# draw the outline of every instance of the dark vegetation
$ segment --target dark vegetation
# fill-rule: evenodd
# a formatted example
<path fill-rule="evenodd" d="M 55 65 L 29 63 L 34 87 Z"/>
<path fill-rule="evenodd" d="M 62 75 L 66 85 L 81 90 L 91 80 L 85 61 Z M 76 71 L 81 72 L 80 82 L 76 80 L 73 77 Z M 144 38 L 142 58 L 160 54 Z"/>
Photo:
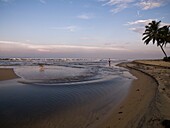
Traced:
<path fill-rule="evenodd" d="M 158 21 L 153 21 L 146 26 L 145 27 L 145 32 L 143 34 L 143 39 L 141 39 L 145 41 L 143 42 L 147 45 L 151 42 L 153 42 L 154 45 L 156 43 L 158 47 L 160 47 L 165 56 L 163 59 L 165 61 L 170 61 L 170 56 L 168 57 L 164 49 L 165 46 L 166 48 L 166 45 L 170 43 L 170 26 L 166 25 L 161 27 L 160 26 L 161 21 L 157 22 Z"/>
<path fill-rule="evenodd" d="M 162 123 L 162 125 L 166 128 L 170 128 L 170 120 L 163 120 Z"/>

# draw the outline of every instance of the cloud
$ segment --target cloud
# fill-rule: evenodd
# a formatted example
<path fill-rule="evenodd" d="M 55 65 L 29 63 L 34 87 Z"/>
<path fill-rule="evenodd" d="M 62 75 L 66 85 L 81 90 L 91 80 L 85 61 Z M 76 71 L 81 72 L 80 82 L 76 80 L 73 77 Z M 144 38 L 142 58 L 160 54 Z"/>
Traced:
<path fill-rule="evenodd" d="M 38 51 L 43 52 L 50 52 L 50 50 L 46 49 L 42 49 L 41 48 L 37 49 Z"/>
<path fill-rule="evenodd" d="M 122 4 L 118 5 L 115 9 L 110 10 L 112 11 L 110 12 L 117 13 L 127 8 L 128 7 L 127 4 Z"/>
<path fill-rule="evenodd" d="M 147 10 L 160 7 L 161 6 L 165 5 L 166 0 L 142 0 L 135 5 L 139 6 L 142 10 Z"/>
<path fill-rule="evenodd" d="M 77 17 L 77 18 L 85 20 L 88 20 L 93 18 L 92 14 L 83 14 L 78 16 Z"/>
<path fill-rule="evenodd" d="M 46 1 L 44 0 L 39 0 L 40 3 L 45 4 L 46 4 Z"/>
<path fill-rule="evenodd" d="M 37 57 L 35 58 L 42 57 L 46 58 L 51 57 L 49 58 L 53 57 L 57 58 L 58 57 L 66 58 L 70 57 L 73 58 L 77 57 L 92 58 L 97 57 L 101 58 L 105 58 L 109 56 L 113 56 L 118 57 L 117 54 L 119 54 L 122 58 L 122 53 L 129 53 L 129 50 L 125 48 L 121 47 L 116 47 L 101 45 L 103 46 L 95 46 L 71 45 L 58 45 L 36 44 L 24 43 L 20 42 L 4 41 L 0 41 L 0 46 L 1 48 L 0 53 L 0 57 Z"/>
<path fill-rule="evenodd" d="M 148 19 L 146 20 L 139 20 L 131 22 L 129 22 L 125 25 L 143 25 L 141 26 L 145 25 L 154 20 L 157 20 L 155 19 Z"/>
<path fill-rule="evenodd" d="M 100 0 L 107 3 L 103 4 L 104 5 L 112 5 L 125 4 L 133 2 L 135 0 Z"/>
<path fill-rule="evenodd" d="M 99 0 L 99 2 L 103 2 L 104 3 L 103 6 L 113 6 L 113 9 L 111 9 L 111 12 L 116 13 L 117 13 L 127 8 L 136 6 L 142 9 L 143 10 L 147 10 L 160 7 L 165 5 L 169 2 L 170 2 L 169 0 L 139 0 L 141 1 L 135 0 Z"/>
<path fill-rule="evenodd" d="M 128 24 L 124 24 L 130 27 L 129 30 L 131 30 L 138 33 L 142 34 L 144 32 L 146 24 L 147 26 L 148 24 L 149 23 L 153 21 L 153 20 L 158 21 L 160 20 L 157 19 L 149 19 L 145 20 L 138 20 L 131 22 L 126 23 Z M 170 23 L 167 23 L 161 22 L 160 26 L 169 25 L 170 25 Z"/>
<path fill-rule="evenodd" d="M 131 22 L 129 22 L 125 25 L 133 25 L 144 26 L 153 21 L 153 20 L 158 21 L 160 20 L 157 19 L 149 19 L 145 20 L 138 20 Z M 170 23 L 161 22 L 160 26 L 161 25 L 162 26 L 166 25 L 170 25 Z"/>
<path fill-rule="evenodd" d="M 62 28 L 71 32 L 77 31 L 76 30 L 79 28 L 77 26 L 68 26 L 64 28 Z"/>
<path fill-rule="evenodd" d="M 144 27 L 135 27 L 137 28 L 133 27 L 135 28 L 130 28 L 128 29 L 141 34 L 144 32 Z"/>
<path fill-rule="evenodd" d="M 126 49 L 117 47 L 113 47 L 99 46 L 84 46 L 80 45 L 82 46 L 76 45 L 52 45 L 34 44 L 17 42 L 7 41 L 0 41 L 0 45 L 1 47 L 6 46 L 8 46 L 8 48 L 13 49 L 15 49 L 15 47 L 21 48 L 22 47 L 25 49 L 30 49 L 35 50 L 41 52 L 54 52 L 63 51 L 63 49 L 71 50 L 75 51 L 73 50 L 81 50 L 79 51 L 84 50 L 114 50 L 118 51 L 116 50 L 122 51 L 122 50 L 124 51 L 128 49 Z"/>
<path fill-rule="evenodd" d="M 131 22 L 129 22 L 125 25 L 129 26 L 129 30 L 142 34 L 144 32 L 145 28 L 146 25 L 154 20 L 157 20 L 155 19 L 149 19 L 145 20 L 138 20 Z"/>
<path fill-rule="evenodd" d="M 65 30 L 70 32 L 74 32 L 78 30 L 79 28 L 79 27 L 72 25 L 64 27 L 52 27 L 49 29 L 60 30 Z"/>
<path fill-rule="evenodd" d="M 106 2 L 102 5 L 105 6 L 105 5 L 114 6 L 114 8 L 110 10 L 112 11 L 110 12 L 117 13 L 127 8 L 128 8 L 129 4 L 135 1 L 133 0 L 99 0 L 102 2 Z"/>
<path fill-rule="evenodd" d="M 68 58 L 109 58 L 109 57 L 117 59 L 138 58 L 146 58 L 150 57 L 151 58 L 155 58 L 162 57 L 162 55 L 160 51 L 156 46 L 152 46 L 152 44 L 150 47 L 137 43 L 135 44 L 137 45 L 130 44 L 122 45 L 121 47 L 120 43 L 116 45 L 117 44 L 112 44 L 97 46 L 93 46 L 63 45 L 57 45 L 37 44 L 31 44 L 19 42 L 7 41 L 0 41 L 0 48 L 1 46 L 0 53 L 0 57 L 4 58 L 7 57 L 20 57 L 41 58 Z"/>

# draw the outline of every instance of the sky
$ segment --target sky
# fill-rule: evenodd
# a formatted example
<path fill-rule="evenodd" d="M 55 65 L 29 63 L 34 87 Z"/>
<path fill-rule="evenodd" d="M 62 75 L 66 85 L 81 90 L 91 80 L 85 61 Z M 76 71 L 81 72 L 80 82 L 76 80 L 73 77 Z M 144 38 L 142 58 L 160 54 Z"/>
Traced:
<path fill-rule="evenodd" d="M 146 25 L 153 20 L 160 21 L 161 19 L 161 25 L 170 25 L 170 0 L 0 0 L 0 58 L 13 57 L 54 58 L 103 58 L 124 59 L 163 58 L 164 56 L 160 48 L 152 44 L 146 46 L 142 40 L 142 34 L 144 31 Z M 169 56 L 170 54 L 170 44 L 165 49 Z"/>

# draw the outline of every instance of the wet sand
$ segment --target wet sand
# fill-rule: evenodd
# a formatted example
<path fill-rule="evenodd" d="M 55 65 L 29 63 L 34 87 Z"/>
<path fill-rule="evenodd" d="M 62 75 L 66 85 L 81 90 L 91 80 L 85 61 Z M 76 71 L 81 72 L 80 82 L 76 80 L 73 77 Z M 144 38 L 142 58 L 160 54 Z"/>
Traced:
<path fill-rule="evenodd" d="M 15 73 L 11 67 L 10 69 L 8 68 L 9 69 L 4 68 L 0 68 L 0 81 L 5 80 L 13 79 L 18 78 L 19 78 Z"/>
<path fill-rule="evenodd" d="M 103 122 L 104 118 L 109 117 L 112 111 L 126 96 L 131 85 L 132 79 L 120 77 L 113 77 L 96 80 L 92 80 L 88 82 L 84 82 L 73 83 L 70 85 L 66 84 L 56 85 L 53 84 L 52 86 L 45 84 L 45 85 L 30 83 L 26 84 L 19 82 L 23 78 L 4 81 L 0 81 L 0 127 L 7 128 L 13 127 L 14 128 L 43 128 L 41 127 L 50 128 L 90 128 L 88 127 L 94 128 L 98 126 L 99 122 Z"/>

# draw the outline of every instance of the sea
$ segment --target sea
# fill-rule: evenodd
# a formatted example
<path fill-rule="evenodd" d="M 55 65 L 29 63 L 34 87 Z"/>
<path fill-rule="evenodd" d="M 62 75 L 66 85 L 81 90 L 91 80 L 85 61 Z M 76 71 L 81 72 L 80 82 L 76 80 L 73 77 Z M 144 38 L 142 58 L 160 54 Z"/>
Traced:
<path fill-rule="evenodd" d="M 116 66 L 118 63 L 130 61 L 128 60 L 121 60 L 111 59 L 111 64 L 109 67 L 108 59 L 91 59 L 69 58 L 61 58 L 57 59 L 53 58 L 0 58 L 0 68 L 13 68 L 14 71 L 19 78 L 8 80 L 0 81 L 0 128 L 63 128 L 94 128 L 111 115 L 113 111 L 127 96 L 132 82 L 136 77 L 129 73 L 128 69 Z"/>

